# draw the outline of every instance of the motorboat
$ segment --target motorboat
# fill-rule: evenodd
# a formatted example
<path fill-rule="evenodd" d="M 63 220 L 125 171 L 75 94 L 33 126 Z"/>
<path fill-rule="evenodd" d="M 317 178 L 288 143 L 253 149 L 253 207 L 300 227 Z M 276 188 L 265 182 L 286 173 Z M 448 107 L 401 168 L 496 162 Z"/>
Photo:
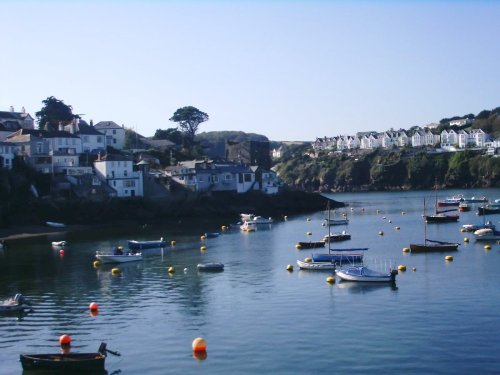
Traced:
<path fill-rule="evenodd" d="M 0 301 L 0 313 L 20 312 L 26 309 L 31 309 L 31 302 L 20 293 L 16 293 L 15 296 L 2 301 Z"/>
<path fill-rule="evenodd" d="M 471 206 L 467 203 L 465 202 L 461 202 L 458 207 L 458 210 L 461 212 L 467 212 L 471 210 Z"/>
<path fill-rule="evenodd" d="M 489 228 L 484 228 L 486 229 L 481 229 L 477 230 L 473 233 L 476 240 L 477 241 L 484 241 L 491 240 L 493 241 L 500 240 L 500 231 L 496 231 L 495 229 Z"/>
<path fill-rule="evenodd" d="M 482 215 L 495 214 L 500 213 L 500 202 L 498 203 L 490 204 L 478 207 L 477 215 Z"/>
<path fill-rule="evenodd" d="M 142 253 L 128 252 L 120 254 L 113 252 L 108 252 L 96 251 L 95 257 L 103 263 L 122 263 L 129 262 L 138 261 L 142 260 Z"/>
<path fill-rule="evenodd" d="M 395 278 L 398 273 L 398 270 L 392 270 L 388 273 L 385 273 L 372 270 L 362 265 L 355 265 L 347 267 L 334 270 L 336 274 L 341 280 L 347 281 L 366 282 L 395 282 Z"/>
<path fill-rule="evenodd" d="M 462 225 L 462 230 L 466 232 L 473 232 L 477 230 L 482 229 L 490 228 L 495 229 L 495 225 L 490 221 L 487 221 L 482 224 L 466 224 Z"/>
<path fill-rule="evenodd" d="M 240 224 L 240 228 L 242 231 L 251 232 L 256 231 L 257 227 L 257 225 L 255 222 L 251 221 L 245 221 L 241 226 Z"/>
<path fill-rule="evenodd" d="M 145 241 L 129 240 L 128 241 L 128 246 L 130 250 L 141 250 L 153 248 L 162 248 L 166 246 L 166 241 L 161 236 L 160 240 Z"/>
<path fill-rule="evenodd" d="M 344 231 L 337 233 L 331 233 L 327 235 L 325 235 L 323 240 L 326 242 L 338 242 L 342 241 L 349 240 L 351 239 L 351 235 L 344 230 Z"/>
<path fill-rule="evenodd" d="M 52 241 L 51 243 L 53 247 L 63 247 L 68 245 L 68 242 L 63 240 L 64 241 Z"/>
<path fill-rule="evenodd" d="M 300 269 L 315 270 L 335 270 L 336 266 L 337 265 L 333 262 L 316 262 L 311 259 L 312 258 L 307 258 L 303 261 L 301 260 L 297 260 L 297 265 L 298 265 Z"/>

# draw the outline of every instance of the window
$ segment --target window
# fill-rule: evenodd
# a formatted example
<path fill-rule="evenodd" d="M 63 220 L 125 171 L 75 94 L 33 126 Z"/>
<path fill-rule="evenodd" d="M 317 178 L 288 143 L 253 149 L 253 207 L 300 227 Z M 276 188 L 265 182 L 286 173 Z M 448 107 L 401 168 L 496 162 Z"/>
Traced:
<path fill-rule="evenodd" d="M 117 142 L 117 140 L 115 139 L 113 139 L 113 143 L 116 144 Z"/>
<path fill-rule="evenodd" d="M 244 178 L 245 182 L 251 182 L 252 180 L 252 175 L 250 174 L 244 174 Z"/>
<path fill-rule="evenodd" d="M 116 135 L 116 130 L 113 130 L 112 133 L 114 135 Z"/>
<path fill-rule="evenodd" d="M 123 185 L 126 189 L 127 188 L 135 187 L 135 180 L 125 180 L 123 181 Z"/>
<path fill-rule="evenodd" d="M 232 178 L 231 174 L 226 174 L 225 177 L 226 182 L 227 180 L 231 180 Z"/>
<path fill-rule="evenodd" d="M 214 184 L 219 182 L 219 180 L 218 176 L 214 175 L 212 176 L 211 177 L 211 182 L 214 183 Z"/>

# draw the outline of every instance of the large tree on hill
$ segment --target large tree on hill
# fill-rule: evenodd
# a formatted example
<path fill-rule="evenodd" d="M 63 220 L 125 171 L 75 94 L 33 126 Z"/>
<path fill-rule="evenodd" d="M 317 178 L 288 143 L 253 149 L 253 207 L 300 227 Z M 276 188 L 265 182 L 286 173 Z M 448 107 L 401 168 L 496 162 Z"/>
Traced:
<path fill-rule="evenodd" d="M 188 142 L 193 143 L 195 135 L 198 130 L 199 124 L 208 120 L 209 119 L 209 115 L 192 106 L 187 106 L 185 107 L 179 108 L 169 120 L 178 123 L 180 130 L 184 133 L 185 137 Z"/>
<path fill-rule="evenodd" d="M 36 116 L 39 128 L 43 130 L 47 124 L 50 130 L 57 130 L 59 123 L 66 125 L 70 123 L 74 118 L 78 118 L 79 116 L 72 114 L 72 106 L 64 104 L 63 100 L 59 100 L 53 96 L 51 96 L 41 102 L 44 104 L 44 105 L 40 111 L 36 112 Z"/>

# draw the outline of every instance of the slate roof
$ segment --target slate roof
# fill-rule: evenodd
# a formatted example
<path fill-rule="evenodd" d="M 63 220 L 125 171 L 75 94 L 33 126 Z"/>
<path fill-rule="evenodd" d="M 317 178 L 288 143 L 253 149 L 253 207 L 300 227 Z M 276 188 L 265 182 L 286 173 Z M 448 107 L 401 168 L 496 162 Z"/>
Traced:
<path fill-rule="evenodd" d="M 112 121 L 101 121 L 93 126 L 97 129 L 122 129 L 122 127 Z"/>

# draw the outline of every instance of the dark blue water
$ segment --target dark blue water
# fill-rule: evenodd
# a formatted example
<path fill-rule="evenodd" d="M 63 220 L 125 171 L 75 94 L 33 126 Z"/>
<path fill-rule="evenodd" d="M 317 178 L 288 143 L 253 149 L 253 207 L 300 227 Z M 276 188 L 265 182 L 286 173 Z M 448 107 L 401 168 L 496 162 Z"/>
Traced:
<path fill-rule="evenodd" d="M 219 237 L 202 241 L 199 234 L 218 230 L 229 221 L 215 218 L 145 227 L 127 227 L 63 234 L 13 242 L 0 255 L 0 295 L 4 298 L 20 291 L 33 300 L 34 311 L 25 316 L 0 316 L 0 374 L 20 374 L 19 353 L 59 352 L 59 335 L 70 334 L 73 352 L 95 351 L 101 341 L 108 342 L 108 348 L 121 351 L 122 357 L 107 357 L 106 366 L 109 373 L 136 374 L 204 373 L 217 374 L 299 374 L 338 373 L 473 374 L 500 373 L 500 358 L 497 354 L 500 304 L 499 291 L 500 247 L 493 243 L 490 251 L 484 249 L 484 243 L 476 243 L 470 234 L 459 232 L 461 224 L 482 222 L 473 211 L 461 214 L 459 223 L 428 225 L 429 237 L 462 243 L 452 262 L 446 262 L 443 253 L 413 255 L 401 252 L 411 242 L 423 242 L 424 230 L 422 216 L 424 198 L 433 200 L 433 192 L 336 194 L 332 197 L 350 204 L 346 211 L 350 220 L 349 226 L 331 229 L 348 229 L 353 239 L 342 243 L 338 247 L 369 247 L 365 262 L 377 269 L 404 264 L 408 270 L 397 276 L 396 287 L 337 282 L 332 286 L 325 281 L 331 272 L 298 270 L 295 262 L 321 250 L 295 250 L 297 241 L 320 240 L 327 230 L 322 224 L 324 212 L 278 219 L 274 224 L 262 227 L 255 233 L 242 233 L 237 229 L 225 232 Z M 177 246 L 144 251 L 144 261 L 120 266 L 121 276 L 112 276 L 110 266 L 93 267 L 93 254 L 129 239 L 157 239 L 162 236 Z M 208 342 L 207 359 L 201 360 L 193 357 L 191 345 L 193 339 L 200 336 Z M 196 263 L 209 261 L 224 262 L 225 270 L 220 273 L 198 273 Z M 486 195 L 491 199 L 500 198 L 500 190 L 442 191 L 440 197 L 462 192 L 467 195 Z M 49 242 L 62 239 L 71 243 L 62 257 Z M 92 301 L 99 304 L 99 314 L 93 317 L 87 308 Z M 499 225 L 500 214 L 487 217 Z M 288 264 L 294 264 L 294 272 L 285 271 Z M 166 272 L 172 265 L 176 271 L 173 275 Z M 472 240 L 464 244 L 464 236 Z"/>

